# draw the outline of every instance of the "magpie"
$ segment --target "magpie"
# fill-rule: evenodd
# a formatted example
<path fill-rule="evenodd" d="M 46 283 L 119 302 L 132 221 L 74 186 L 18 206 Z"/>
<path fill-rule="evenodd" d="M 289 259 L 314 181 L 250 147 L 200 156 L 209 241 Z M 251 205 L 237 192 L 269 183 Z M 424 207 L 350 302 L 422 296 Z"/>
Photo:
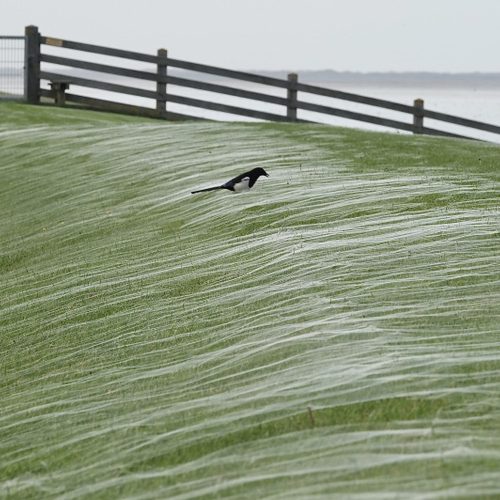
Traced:
<path fill-rule="evenodd" d="M 238 176 L 219 186 L 193 191 L 190 193 L 192 194 L 222 189 L 226 189 L 231 191 L 235 193 L 239 193 L 247 191 L 254 185 L 258 178 L 262 175 L 269 177 L 269 173 L 268 175 L 263 168 L 258 167 L 239 175 Z"/>

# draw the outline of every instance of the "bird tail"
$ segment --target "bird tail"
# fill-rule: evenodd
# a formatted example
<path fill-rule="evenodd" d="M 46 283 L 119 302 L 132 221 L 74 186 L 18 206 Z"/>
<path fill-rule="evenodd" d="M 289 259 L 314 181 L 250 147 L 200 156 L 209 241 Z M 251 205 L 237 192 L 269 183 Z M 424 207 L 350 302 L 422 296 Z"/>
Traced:
<path fill-rule="evenodd" d="M 221 189 L 225 189 L 224 188 L 223 186 L 218 186 L 216 187 L 207 188 L 203 189 L 190 192 L 192 193 L 190 194 L 194 194 L 204 192 L 212 191 Z"/>

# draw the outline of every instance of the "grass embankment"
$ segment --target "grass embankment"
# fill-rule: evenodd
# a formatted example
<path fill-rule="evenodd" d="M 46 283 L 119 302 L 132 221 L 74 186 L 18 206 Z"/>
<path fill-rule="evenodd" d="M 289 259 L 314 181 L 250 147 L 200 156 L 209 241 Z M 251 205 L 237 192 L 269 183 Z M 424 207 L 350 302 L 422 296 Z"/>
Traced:
<path fill-rule="evenodd" d="M 500 437 L 500 287 L 499 146 L 472 142 L 374 133 L 306 125 L 195 123 L 172 124 L 70 110 L 4 104 L 0 106 L 1 377 L 0 382 L 0 497 L 17 499 L 200 498 L 384 498 L 436 498 L 499 494 Z M 191 196 L 189 190 L 217 184 L 258 165 L 270 172 L 245 196 L 220 192 Z"/>

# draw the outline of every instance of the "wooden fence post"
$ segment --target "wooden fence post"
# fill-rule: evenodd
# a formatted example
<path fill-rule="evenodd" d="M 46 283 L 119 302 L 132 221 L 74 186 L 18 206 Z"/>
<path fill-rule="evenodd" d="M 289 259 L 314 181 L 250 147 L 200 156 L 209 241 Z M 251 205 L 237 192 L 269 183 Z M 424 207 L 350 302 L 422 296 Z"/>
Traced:
<path fill-rule="evenodd" d="M 166 110 L 166 103 L 167 99 L 166 90 L 166 83 L 157 80 L 157 94 L 156 108 L 160 115 L 166 118 L 167 115 Z M 157 73 L 159 77 L 165 77 L 167 74 L 167 49 L 159 49 L 157 52 L 157 56 L 165 59 L 165 61 L 159 62 L 157 66 Z"/>
<path fill-rule="evenodd" d="M 26 96 L 29 103 L 34 104 L 38 104 L 40 100 L 40 35 L 37 26 L 25 26 L 26 46 L 26 63 L 27 67 L 25 72 L 27 96 Z"/>
<path fill-rule="evenodd" d="M 423 134 L 423 125 L 424 113 L 423 115 L 424 107 L 424 101 L 421 99 L 415 99 L 414 102 L 414 112 L 413 116 L 414 134 Z"/>
<path fill-rule="evenodd" d="M 298 75 L 295 73 L 289 73 L 287 79 L 289 83 L 290 81 L 290 85 L 287 91 L 287 98 L 289 102 L 287 106 L 287 118 L 293 121 L 297 121 L 297 108 L 296 104 L 297 100 L 297 92 L 295 84 L 298 80 Z"/>

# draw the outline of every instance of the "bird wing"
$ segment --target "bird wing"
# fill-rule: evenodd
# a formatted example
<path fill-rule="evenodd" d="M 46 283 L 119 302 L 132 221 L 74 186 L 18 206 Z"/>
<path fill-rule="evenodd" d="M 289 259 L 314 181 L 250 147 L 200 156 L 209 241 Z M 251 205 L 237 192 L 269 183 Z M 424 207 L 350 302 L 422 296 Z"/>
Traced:
<path fill-rule="evenodd" d="M 250 189 L 250 181 L 251 181 L 250 177 L 242 177 L 238 182 L 234 183 L 232 187 L 234 191 L 239 193 L 240 192 L 246 191 Z"/>

